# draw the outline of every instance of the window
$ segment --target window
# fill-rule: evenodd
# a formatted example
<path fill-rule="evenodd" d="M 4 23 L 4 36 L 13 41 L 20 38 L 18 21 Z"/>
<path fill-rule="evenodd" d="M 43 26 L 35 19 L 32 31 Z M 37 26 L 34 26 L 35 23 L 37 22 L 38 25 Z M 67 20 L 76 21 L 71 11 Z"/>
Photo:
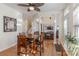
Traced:
<path fill-rule="evenodd" d="M 79 5 L 73 12 L 73 18 L 74 30 L 74 34 L 78 40 L 79 36 Z"/>
<path fill-rule="evenodd" d="M 64 24 L 64 35 L 67 35 L 67 19 L 65 17 Z"/>

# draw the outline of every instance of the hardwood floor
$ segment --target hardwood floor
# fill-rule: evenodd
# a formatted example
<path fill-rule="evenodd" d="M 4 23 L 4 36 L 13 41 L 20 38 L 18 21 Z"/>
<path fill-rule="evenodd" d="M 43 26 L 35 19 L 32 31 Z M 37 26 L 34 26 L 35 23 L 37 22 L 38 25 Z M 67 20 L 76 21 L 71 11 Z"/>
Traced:
<path fill-rule="evenodd" d="M 56 56 L 56 52 L 53 42 L 53 40 L 44 40 L 44 56 Z"/>
<path fill-rule="evenodd" d="M 59 55 L 60 53 L 59 51 L 59 54 L 56 52 L 55 45 L 53 44 L 53 40 L 44 40 L 44 54 L 43 52 L 42 56 L 55 56 Z M 17 51 L 16 46 L 14 46 L 4 51 L 0 52 L 0 56 L 17 56 Z"/>
<path fill-rule="evenodd" d="M 4 51 L 0 52 L 0 56 L 17 56 L 17 51 L 16 46 L 14 46 Z"/>

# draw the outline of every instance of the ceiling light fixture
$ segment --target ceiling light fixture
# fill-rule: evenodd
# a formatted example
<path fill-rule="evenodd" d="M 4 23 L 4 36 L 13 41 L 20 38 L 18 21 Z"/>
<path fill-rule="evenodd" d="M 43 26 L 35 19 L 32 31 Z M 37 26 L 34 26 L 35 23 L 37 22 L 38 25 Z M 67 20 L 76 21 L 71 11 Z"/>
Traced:
<path fill-rule="evenodd" d="M 29 9 L 30 10 L 34 10 L 34 7 L 30 6 Z"/>

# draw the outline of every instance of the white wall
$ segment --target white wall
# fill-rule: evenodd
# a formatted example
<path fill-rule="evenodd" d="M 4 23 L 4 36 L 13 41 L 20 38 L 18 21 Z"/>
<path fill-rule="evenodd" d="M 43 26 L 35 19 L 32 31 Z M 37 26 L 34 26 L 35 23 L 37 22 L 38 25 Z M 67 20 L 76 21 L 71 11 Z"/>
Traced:
<path fill-rule="evenodd" d="M 33 27 L 34 25 L 32 32 L 33 30 L 33 32 L 38 30 L 38 26 L 39 26 L 39 31 L 41 31 L 41 27 L 40 29 L 41 25 L 40 27 L 41 24 L 46 25 L 52 25 L 53 27 L 53 22 L 54 18 L 53 20 L 54 16 L 53 12 L 41 12 L 39 13 L 38 14 L 35 19 L 33 23 Z M 50 18 L 49 17 L 51 17 L 51 21 Z M 37 20 L 38 18 L 38 22 Z M 38 24 L 38 23 L 39 23 L 40 24 Z M 42 29 L 43 29 L 43 28 L 42 27 Z"/>
<path fill-rule="evenodd" d="M 63 11 L 59 13 L 59 18 L 58 16 L 59 19 L 58 21 L 59 25 L 59 42 L 61 42 L 63 43 L 64 37 L 64 16 Z M 61 43 L 59 43 L 59 44 L 60 44 Z"/>
<path fill-rule="evenodd" d="M 34 31 L 39 31 L 39 24 L 35 19 L 32 24 L 32 33 L 36 32 Z"/>
<path fill-rule="evenodd" d="M 30 19 L 30 21 L 34 22 L 34 18 L 38 18 L 36 17 L 37 13 L 36 14 L 36 15 L 32 13 L 32 15 L 29 13 L 25 13 L 27 14 L 23 14 L 23 30 L 22 28 L 23 32 L 27 33 L 26 34 L 27 36 L 28 30 L 28 22 Z M 31 23 L 33 24 L 35 23 Z M 35 27 L 34 25 L 33 27 Z"/>
<path fill-rule="evenodd" d="M 27 28 L 28 24 L 28 19 L 24 13 L 23 16 L 23 28 L 22 26 L 23 30 L 22 28 L 23 32 L 27 33 L 28 27 Z"/>
<path fill-rule="evenodd" d="M 3 4 L 0 4 L 0 51 L 2 51 L 16 44 L 17 37 L 17 33 L 22 32 L 22 14 L 14 9 Z M 4 32 L 3 29 L 4 31 L 3 26 L 4 26 L 3 23 L 3 16 L 7 16 L 10 17 L 18 19 L 17 20 L 17 31 L 15 32 Z"/>

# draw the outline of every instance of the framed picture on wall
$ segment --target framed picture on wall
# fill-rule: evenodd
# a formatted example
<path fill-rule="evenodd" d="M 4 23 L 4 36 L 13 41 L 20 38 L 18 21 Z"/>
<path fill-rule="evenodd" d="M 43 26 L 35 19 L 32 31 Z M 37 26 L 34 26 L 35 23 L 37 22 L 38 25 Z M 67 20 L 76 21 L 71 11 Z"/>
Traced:
<path fill-rule="evenodd" d="M 17 20 L 14 18 L 9 17 L 5 16 L 3 16 L 3 18 L 4 22 L 3 20 L 4 26 L 4 32 L 12 32 L 17 31 Z"/>

